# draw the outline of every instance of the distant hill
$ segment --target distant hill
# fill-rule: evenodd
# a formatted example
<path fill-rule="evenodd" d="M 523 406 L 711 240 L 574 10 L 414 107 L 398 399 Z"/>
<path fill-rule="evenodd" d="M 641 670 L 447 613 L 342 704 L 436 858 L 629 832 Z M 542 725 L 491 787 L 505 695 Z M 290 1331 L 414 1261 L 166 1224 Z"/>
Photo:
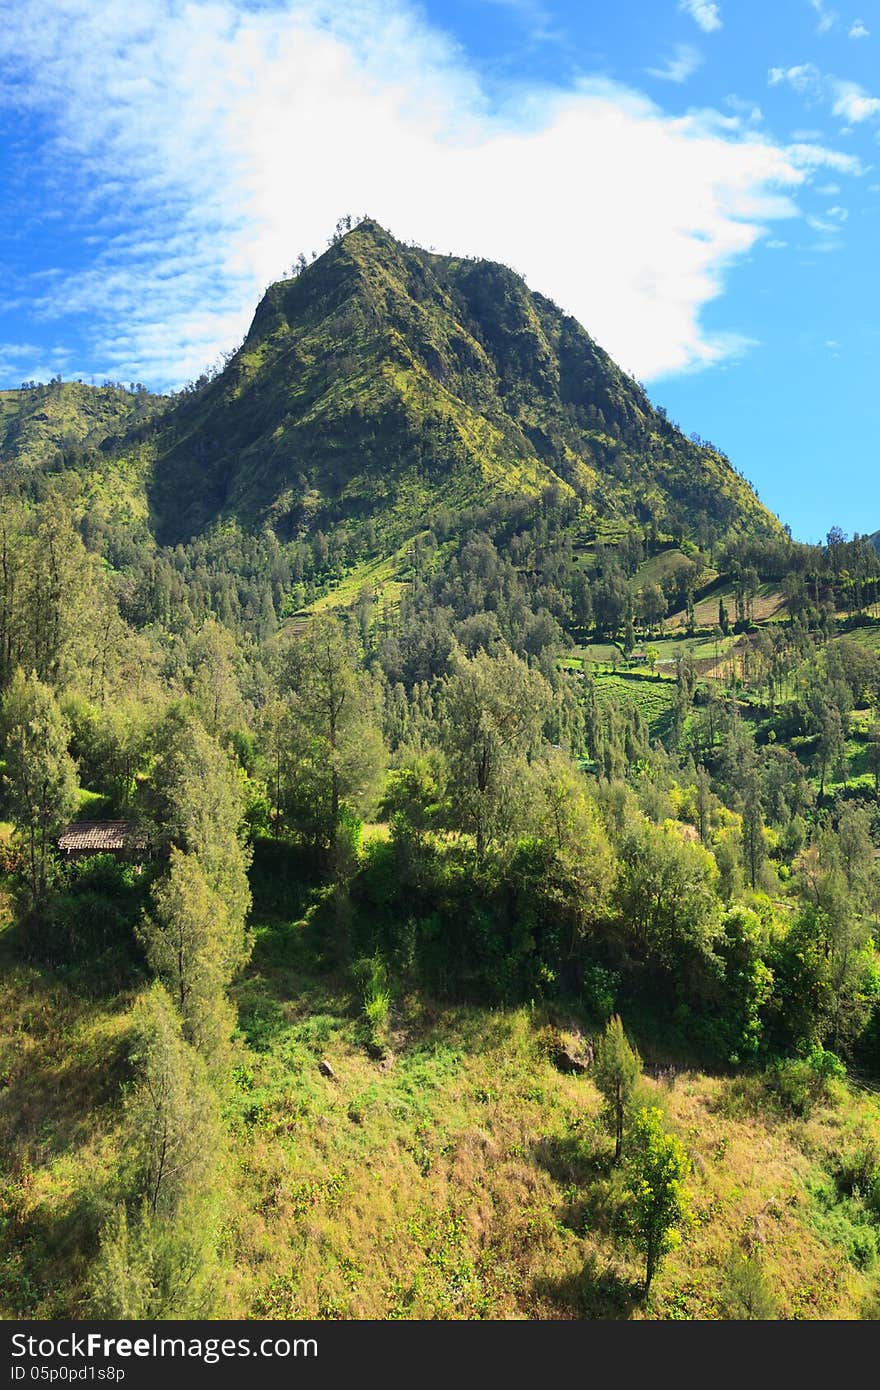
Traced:
<path fill-rule="evenodd" d="M 873 533 L 869 538 L 876 549 L 880 552 L 880 531 Z"/>
<path fill-rule="evenodd" d="M 154 419 L 167 405 L 167 398 L 142 390 L 127 390 L 119 385 L 95 387 L 78 381 L 53 382 L 0 392 L 0 466 L 15 463 L 28 467 L 44 464 L 61 450 L 98 448 L 109 440 L 118 441 L 137 425 Z"/>

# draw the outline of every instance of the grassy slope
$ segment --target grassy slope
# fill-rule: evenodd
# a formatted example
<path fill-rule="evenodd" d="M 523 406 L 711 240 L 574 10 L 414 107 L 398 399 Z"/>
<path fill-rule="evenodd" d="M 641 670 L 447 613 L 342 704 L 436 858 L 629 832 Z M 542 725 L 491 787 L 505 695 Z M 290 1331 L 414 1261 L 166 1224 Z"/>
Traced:
<path fill-rule="evenodd" d="M 827 1168 L 865 1134 L 880 1140 L 880 1108 L 875 1097 L 850 1091 L 803 1122 L 775 1111 L 758 1080 L 723 1078 L 683 1067 L 672 1082 L 645 1081 L 648 1097 L 665 1108 L 693 1155 L 693 1226 L 658 1278 L 648 1310 L 638 1300 L 639 1266 L 613 1233 L 618 1199 L 610 1177 L 608 1140 L 597 1118 L 599 1098 L 589 1079 L 560 1075 L 548 1061 L 541 1037 L 544 1011 L 444 1008 L 412 1000 L 398 1001 L 394 1021 L 394 1062 L 388 1069 L 369 1059 L 362 1047 L 356 1005 L 341 982 L 309 972 L 301 927 L 274 920 L 259 927 L 256 957 L 236 991 L 243 1031 L 226 1115 L 231 1134 L 225 1255 L 232 1270 L 224 1308 L 236 1317 L 711 1317 L 720 1315 L 723 1261 L 734 1242 L 760 1251 L 784 1317 L 831 1318 L 857 1315 L 873 1291 L 873 1275 L 858 1268 L 859 1211 L 834 1200 Z M 0 1198 L 0 1316 L 79 1314 L 83 1276 L 100 1217 L 116 1193 L 119 1140 L 117 1102 L 129 996 L 93 1002 L 12 962 L 5 953 L 0 1004 L 0 1140 L 8 1157 Z M 335 1081 L 318 1072 L 321 1057 L 332 1063 Z"/>

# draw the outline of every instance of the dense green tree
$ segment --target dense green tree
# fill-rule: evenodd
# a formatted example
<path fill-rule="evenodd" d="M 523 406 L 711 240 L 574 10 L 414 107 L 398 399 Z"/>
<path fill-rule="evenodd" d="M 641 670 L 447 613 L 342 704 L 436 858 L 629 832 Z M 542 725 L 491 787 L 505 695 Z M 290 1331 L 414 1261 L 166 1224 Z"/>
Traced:
<path fill-rule="evenodd" d="M 605 1113 L 615 1140 L 615 1162 L 621 1157 L 626 1119 L 641 1072 L 641 1062 L 637 1051 L 628 1040 L 619 1015 L 615 1015 L 609 1021 L 601 1037 L 595 1046 L 592 1077 L 604 1100 Z"/>
<path fill-rule="evenodd" d="M 677 988 L 693 988 L 718 972 L 714 949 L 719 923 L 719 906 L 716 894 L 718 871 L 713 857 L 703 846 L 685 841 L 674 827 L 656 826 L 644 820 L 632 822 L 619 843 L 620 869 L 615 895 L 623 930 L 637 958 L 674 976 Z"/>
<path fill-rule="evenodd" d="M 137 786 L 137 776 L 145 773 L 150 760 L 153 712 L 142 700 L 120 698 L 102 706 L 76 695 L 68 695 L 62 702 L 62 710 L 71 728 L 71 749 L 78 763 L 82 782 L 86 786 L 109 797 L 112 810 L 118 815 L 126 816 L 132 808 Z"/>
<path fill-rule="evenodd" d="M 612 563 L 593 590 L 593 603 L 597 635 L 616 637 L 625 620 L 631 601 L 630 590 L 625 576 L 618 565 Z"/>
<path fill-rule="evenodd" d="M 101 1230 L 98 1254 L 88 1279 L 88 1311 L 92 1317 L 114 1321 L 211 1318 L 218 1304 L 217 1267 L 212 1231 L 206 1221 L 203 1207 L 194 1202 L 191 1209 L 178 1210 L 172 1221 L 154 1213 L 146 1203 L 130 1215 L 125 1205 L 119 1204 Z"/>
<path fill-rule="evenodd" d="M 172 1218 L 191 1193 L 199 1191 L 208 1184 L 218 1158 L 220 1143 L 217 1104 L 202 1058 L 185 1042 L 177 1013 L 163 985 L 155 982 L 134 1008 L 130 1058 L 136 1078 L 126 1100 L 125 1114 L 129 1143 L 127 1166 L 134 1209 L 145 1203 L 152 1214 Z"/>
<path fill-rule="evenodd" d="M 216 738 L 229 731 L 242 714 L 242 698 L 239 683 L 240 652 L 234 634 L 211 615 L 203 623 L 192 644 L 191 653 L 192 674 L 191 689 L 194 704 L 209 733 Z"/>
<path fill-rule="evenodd" d="M 245 796 L 243 777 L 233 758 L 219 746 L 201 724 L 179 708 L 172 708 L 158 734 L 158 757 L 153 776 L 154 811 L 166 844 L 195 855 L 208 883 L 224 904 L 230 931 L 241 945 L 233 952 L 245 959 L 245 923 L 251 902 L 247 871 L 251 856 L 243 835 Z"/>
<path fill-rule="evenodd" d="M 124 1106 L 127 1146 L 124 1174 L 128 1199 L 117 1207 L 102 1230 L 98 1255 L 90 1275 L 89 1304 L 94 1316 L 121 1318 L 209 1317 L 216 1301 L 216 1219 L 211 1198 L 222 1150 L 218 1105 L 201 1058 L 184 1040 L 177 1014 L 163 986 L 156 982 L 135 1006 L 130 1055 L 135 1077 Z"/>
<path fill-rule="evenodd" d="M 758 1253 L 747 1254 L 735 1246 L 728 1257 L 724 1267 L 724 1281 L 722 1302 L 725 1318 L 732 1320 L 774 1320 L 777 1316 L 777 1304 L 770 1287 Z"/>
<path fill-rule="evenodd" d="M 542 726 L 551 705 L 552 693 L 547 681 L 512 652 L 492 656 L 482 652 L 470 659 L 458 658 L 453 672 L 446 680 L 442 694 L 441 743 L 448 761 L 450 803 L 454 826 L 474 835 L 477 857 L 482 857 L 487 848 L 518 821 L 521 807 L 519 788 L 525 757 L 538 746 Z"/>
<path fill-rule="evenodd" d="M 667 607 L 666 598 L 660 586 L 655 583 L 647 583 L 638 595 L 638 615 L 643 626 L 650 630 L 661 628 L 666 615 Z"/>
<path fill-rule="evenodd" d="M 757 777 L 753 774 L 748 780 L 744 798 L 742 816 L 742 834 L 743 852 L 750 885 L 753 890 L 757 887 L 760 871 L 766 859 L 766 843 L 764 833 L 763 807 Z"/>
<path fill-rule="evenodd" d="M 724 914 L 716 951 L 723 964 L 723 977 L 717 1011 L 709 1021 L 708 1033 L 714 1034 L 729 1061 L 736 1063 L 758 1053 L 764 1041 L 765 1014 L 773 995 L 774 976 L 766 960 L 768 952 L 767 932 L 756 914 L 743 906 L 737 904 Z"/>
<path fill-rule="evenodd" d="M 27 676 L 19 669 L 15 674 L 3 700 L 2 710 L 6 760 L 5 783 L 9 806 L 17 831 L 25 845 L 28 886 L 31 902 L 37 906 L 45 902 L 55 840 L 77 806 L 77 783 L 75 767 L 68 751 L 69 731 L 52 690 L 34 675 Z"/>
<path fill-rule="evenodd" d="M 144 917 L 138 932 L 151 968 L 168 989 L 180 1013 L 185 1038 L 213 1065 L 222 1059 L 224 1048 L 233 1027 L 232 1013 L 224 992 L 246 958 L 247 946 L 239 919 L 228 911 L 220 894 L 212 889 L 197 855 L 172 848 L 168 873 L 153 886 L 154 910 Z"/>
<path fill-rule="evenodd" d="M 686 1182 L 690 1169 L 690 1162 L 680 1140 L 664 1128 L 662 1112 L 655 1107 L 642 1107 L 633 1118 L 628 1139 L 625 1196 L 631 1233 L 635 1246 L 645 1257 L 644 1293 L 647 1298 L 655 1274 L 666 1254 L 681 1241 L 680 1229 L 688 1220 L 689 1210 Z"/>
<path fill-rule="evenodd" d="M 387 755 L 380 731 L 376 693 L 358 667 L 342 626 L 335 617 L 314 618 L 290 645 L 285 676 L 291 709 L 286 808 L 289 824 L 317 846 L 330 850 L 342 813 L 361 815 L 374 804 Z"/>

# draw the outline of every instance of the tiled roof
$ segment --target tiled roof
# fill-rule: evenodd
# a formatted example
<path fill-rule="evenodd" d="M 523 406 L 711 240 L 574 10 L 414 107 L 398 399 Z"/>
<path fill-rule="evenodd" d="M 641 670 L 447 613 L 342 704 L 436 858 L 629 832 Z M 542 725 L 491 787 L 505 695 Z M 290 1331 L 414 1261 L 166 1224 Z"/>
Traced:
<path fill-rule="evenodd" d="M 97 853 L 103 851 L 122 850 L 129 847 L 143 848 L 146 844 L 146 836 L 135 821 L 84 821 L 71 823 L 59 839 L 59 848 L 64 852 L 92 850 Z"/>

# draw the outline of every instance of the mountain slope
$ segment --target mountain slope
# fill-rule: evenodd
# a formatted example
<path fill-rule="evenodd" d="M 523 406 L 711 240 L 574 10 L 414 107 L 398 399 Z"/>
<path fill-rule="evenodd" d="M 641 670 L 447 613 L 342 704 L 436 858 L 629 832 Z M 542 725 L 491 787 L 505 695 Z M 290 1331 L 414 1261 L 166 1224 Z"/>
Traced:
<path fill-rule="evenodd" d="M 27 467 L 44 464 L 59 450 L 96 448 L 111 440 L 117 440 L 136 426 L 152 419 L 167 406 L 167 398 L 142 390 L 130 391 L 118 386 L 93 387 L 79 381 L 53 382 L 0 392 L 0 466 L 14 463 Z"/>
<path fill-rule="evenodd" d="M 456 509 L 504 493 L 533 495 L 552 485 L 583 503 L 585 521 L 598 516 L 682 526 L 706 534 L 773 532 L 779 525 L 722 455 L 684 439 L 577 323 L 502 265 L 441 256 L 403 245 L 372 221 L 364 221 L 295 278 L 272 285 L 259 306 L 246 339 L 219 376 L 169 410 L 156 426 L 151 501 L 161 539 L 171 542 L 196 534 L 223 517 L 235 516 L 248 526 L 270 524 L 284 537 L 343 522 L 352 527 L 380 518 L 386 541 L 399 539 L 424 523 L 425 514 L 440 504 Z"/>

